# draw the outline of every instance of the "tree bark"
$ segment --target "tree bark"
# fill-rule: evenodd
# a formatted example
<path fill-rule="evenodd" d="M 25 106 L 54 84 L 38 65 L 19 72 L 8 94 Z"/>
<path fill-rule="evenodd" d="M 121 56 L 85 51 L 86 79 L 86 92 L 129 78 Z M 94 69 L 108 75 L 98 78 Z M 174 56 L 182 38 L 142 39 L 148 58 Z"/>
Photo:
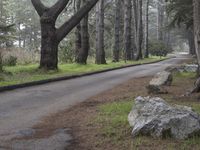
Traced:
<path fill-rule="evenodd" d="M 114 42 L 113 57 L 113 62 L 119 62 L 119 58 L 120 44 L 120 12 L 121 0 L 115 0 L 116 7 L 115 10 L 115 33 Z"/>
<path fill-rule="evenodd" d="M 193 18 L 194 22 L 194 33 L 195 49 L 197 57 L 198 64 L 200 65 L 200 1 L 198 0 L 193 0 L 194 12 L 194 20 Z"/>
<path fill-rule="evenodd" d="M 104 0 L 100 0 L 96 8 L 96 64 L 106 64 L 105 54 L 104 47 Z"/>
<path fill-rule="evenodd" d="M 200 92 L 200 76 L 199 78 L 200 74 L 200 1 L 198 0 L 193 0 L 193 19 L 194 31 L 194 35 L 195 49 L 197 57 L 197 60 L 199 68 L 197 72 L 198 77 L 199 77 L 196 82 L 195 85 L 194 89 L 192 90 L 190 94 Z"/>
<path fill-rule="evenodd" d="M 33 5 L 35 8 L 40 17 L 42 40 L 41 41 L 41 53 L 40 68 L 49 70 L 56 69 L 57 69 L 58 59 L 58 46 L 61 40 L 77 25 L 84 16 L 88 14 L 88 13 L 95 5 L 98 1 L 99 0 L 91 0 L 86 3 L 80 10 L 60 27 L 60 28 L 56 29 L 55 26 L 56 19 L 66 6 L 68 4 L 69 0 L 60 0 L 56 2 L 53 6 L 49 8 L 43 5 L 41 1 L 42 0 L 31 0 Z"/>
<path fill-rule="evenodd" d="M 163 31 L 164 23 L 164 15 L 165 9 L 164 4 L 164 0 L 158 0 L 157 5 L 157 12 L 158 10 L 157 15 L 157 40 L 160 41 L 164 41 L 164 35 Z"/>
<path fill-rule="evenodd" d="M 51 18 L 41 17 L 40 21 L 41 25 L 41 38 L 42 36 L 41 43 L 41 52 L 40 67 L 41 69 L 45 69 L 50 70 L 57 69 L 58 59 L 58 45 L 59 43 L 57 38 L 56 35 L 55 20 L 51 20 Z"/>
<path fill-rule="evenodd" d="M 89 40 L 88 25 L 88 13 L 83 19 L 80 24 L 81 24 L 81 32 L 80 36 L 81 40 L 80 38 L 81 42 L 81 48 L 79 50 L 78 54 L 77 63 L 82 64 L 87 64 L 87 60 L 90 47 L 89 44 Z M 82 0 L 81 5 L 83 6 L 86 2 L 86 0 Z"/>
<path fill-rule="evenodd" d="M 148 47 L 149 39 L 148 41 L 149 35 L 149 22 L 148 24 L 149 20 L 149 0 L 146 0 L 145 9 L 145 20 L 144 35 L 144 48 L 145 52 L 144 57 L 147 58 L 149 57 L 149 52 Z"/>
<path fill-rule="evenodd" d="M 131 4 L 131 0 L 125 0 L 124 3 L 124 8 L 125 6 L 124 11 L 125 9 L 124 16 L 124 46 L 125 56 L 124 54 L 125 60 L 131 60 L 131 10 L 132 6 Z"/>
<path fill-rule="evenodd" d="M 195 55 L 195 48 L 194 37 L 193 28 L 192 30 L 188 30 L 188 36 L 187 34 L 188 39 L 189 49 L 189 54 L 191 55 Z"/>
<path fill-rule="evenodd" d="M 81 27 L 80 23 L 76 26 L 75 35 L 75 60 L 78 64 L 78 60 L 79 52 L 81 48 Z M 81 4 L 81 0 L 76 0 L 76 7 L 75 14 L 79 9 L 80 11 Z"/>
<path fill-rule="evenodd" d="M 134 32 L 135 36 L 134 38 L 135 42 L 136 54 L 135 59 L 137 60 L 142 59 L 143 55 L 142 57 L 142 48 L 143 34 L 143 30 L 142 15 L 142 0 L 135 0 L 134 2 L 133 0 L 134 16 Z"/>

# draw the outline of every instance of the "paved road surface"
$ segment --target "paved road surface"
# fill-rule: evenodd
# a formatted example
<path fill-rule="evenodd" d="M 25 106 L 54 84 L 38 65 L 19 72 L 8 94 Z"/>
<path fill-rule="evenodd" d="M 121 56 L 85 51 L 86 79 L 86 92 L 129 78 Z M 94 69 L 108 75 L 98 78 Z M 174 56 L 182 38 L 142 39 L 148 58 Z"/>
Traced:
<path fill-rule="evenodd" d="M 150 75 L 154 75 L 155 73 L 165 69 L 167 67 L 178 63 L 187 57 L 181 56 L 176 57 L 165 61 L 153 64 L 132 67 L 98 74 L 75 79 L 57 82 L 32 87 L 24 88 L 6 92 L 0 93 L 0 147 L 3 142 L 21 134 L 29 134 L 30 130 L 26 130 L 28 129 L 39 121 L 43 117 L 50 114 L 67 108 L 78 103 L 83 101 L 92 96 L 111 88 L 132 78 L 136 77 L 140 77 Z"/>

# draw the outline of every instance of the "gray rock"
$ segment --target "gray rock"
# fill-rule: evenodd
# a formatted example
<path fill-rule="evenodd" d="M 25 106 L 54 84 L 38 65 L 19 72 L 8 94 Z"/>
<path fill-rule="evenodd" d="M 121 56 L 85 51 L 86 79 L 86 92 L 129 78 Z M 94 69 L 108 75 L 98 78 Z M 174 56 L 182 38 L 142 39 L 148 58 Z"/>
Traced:
<path fill-rule="evenodd" d="M 135 104 L 133 108 L 128 117 L 129 124 L 133 127 L 132 134 L 134 137 L 141 134 L 142 135 L 149 135 L 153 137 L 158 137 L 162 138 L 171 137 L 177 139 L 186 139 L 194 135 L 199 135 L 200 133 L 200 115 L 192 111 L 193 110 L 189 107 L 183 106 L 171 106 L 161 98 L 139 97 L 135 99 Z"/>
<path fill-rule="evenodd" d="M 195 72 L 193 73 L 197 72 L 198 68 L 198 65 L 194 64 L 188 64 L 184 66 L 184 72 Z"/>
<path fill-rule="evenodd" d="M 149 93 L 158 94 L 163 94 L 168 93 L 164 86 L 166 85 L 170 86 L 173 80 L 173 78 L 172 73 L 171 73 L 167 71 L 162 71 L 164 72 L 160 72 L 155 75 L 153 79 L 152 79 L 147 87 Z"/>
<path fill-rule="evenodd" d="M 193 73 L 197 72 L 198 68 L 198 65 L 194 64 L 185 64 L 187 65 L 183 65 L 173 66 L 166 69 L 166 70 L 170 72 L 176 72 L 174 73 L 178 72 L 182 73 L 183 72 L 189 72 Z"/>

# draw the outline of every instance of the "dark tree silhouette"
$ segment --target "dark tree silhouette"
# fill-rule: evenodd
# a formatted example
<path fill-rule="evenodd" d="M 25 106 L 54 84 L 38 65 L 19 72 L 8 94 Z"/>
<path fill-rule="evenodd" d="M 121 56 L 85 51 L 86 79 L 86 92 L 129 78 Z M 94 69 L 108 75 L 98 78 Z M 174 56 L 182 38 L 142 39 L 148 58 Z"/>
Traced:
<path fill-rule="evenodd" d="M 53 69 L 57 69 L 58 59 L 58 46 L 59 44 L 63 39 L 75 26 L 79 24 L 83 17 L 85 17 L 88 13 L 95 5 L 98 1 L 99 0 L 91 0 L 85 3 L 85 5 L 81 8 L 68 20 L 59 28 L 57 29 L 55 26 L 56 21 L 59 15 L 65 8 L 69 1 L 70 0 L 58 0 L 52 7 L 48 7 L 44 6 L 41 0 L 31 0 L 33 5 L 35 8 L 37 12 L 40 17 L 41 31 L 41 53 L 40 68 L 49 70 Z"/>

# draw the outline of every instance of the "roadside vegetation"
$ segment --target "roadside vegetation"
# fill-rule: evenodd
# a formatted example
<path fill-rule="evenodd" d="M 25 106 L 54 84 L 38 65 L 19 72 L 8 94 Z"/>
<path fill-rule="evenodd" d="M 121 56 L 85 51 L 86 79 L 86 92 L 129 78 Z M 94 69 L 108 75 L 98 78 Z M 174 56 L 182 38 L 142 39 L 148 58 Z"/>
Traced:
<path fill-rule="evenodd" d="M 78 64 L 74 63 L 63 64 L 59 64 L 59 69 L 57 70 L 50 70 L 52 71 L 42 70 L 38 69 L 38 65 L 37 64 L 23 65 L 10 66 L 6 66 L 3 68 L 4 72 L 0 73 L 1 77 L 0 82 L 0 86 L 4 86 L 17 84 L 29 82 L 36 81 L 53 78 L 79 74 L 92 72 L 94 71 L 98 71 L 107 69 L 119 67 L 134 64 L 142 64 L 166 59 L 166 57 L 162 57 L 162 58 L 156 56 L 152 56 L 139 61 L 128 61 L 126 62 L 122 61 L 115 63 L 114 64 L 111 60 L 106 62 L 108 63 L 99 65 L 92 63 L 92 60 L 89 64 L 85 65 Z"/>
<path fill-rule="evenodd" d="M 160 139 L 149 137 L 141 136 L 134 138 L 131 137 L 131 129 L 128 122 L 127 117 L 133 106 L 135 97 L 131 97 L 124 100 L 119 100 L 119 102 L 114 102 L 108 103 L 98 106 L 98 111 L 97 118 L 94 123 L 97 126 L 102 126 L 97 130 L 97 134 L 101 136 L 100 140 L 98 140 L 102 142 L 99 144 L 103 145 L 110 142 L 110 145 L 117 145 L 115 146 L 122 150 L 129 149 L 135 149 L 133 150 L 142 149 L 155 149 L 178 150 L 198 149 L 200 146 L 200 137 L 193 137 L 187 140 L 180 141 L 168 138 L 166 139 Z M 183 98 L 178 97 L 175 92 L 172 92 L 175 88 L 178 94 L 183 93 L 187 90 L 188 85 L 184 88 L 185 83 L 181 82 L 184 80 L 192 87 L 191 81 L 195 81 L 195 73 L 179 73 L 175 75 L 173 84 L 172 89 L 170 93 L 166 95 L 159 95 L 172 104 L 184 105 L 191 107 L 197 112 L 200 113 L 199 95 Z M 155 94 L 151 96 L 156 96 Z"/>

